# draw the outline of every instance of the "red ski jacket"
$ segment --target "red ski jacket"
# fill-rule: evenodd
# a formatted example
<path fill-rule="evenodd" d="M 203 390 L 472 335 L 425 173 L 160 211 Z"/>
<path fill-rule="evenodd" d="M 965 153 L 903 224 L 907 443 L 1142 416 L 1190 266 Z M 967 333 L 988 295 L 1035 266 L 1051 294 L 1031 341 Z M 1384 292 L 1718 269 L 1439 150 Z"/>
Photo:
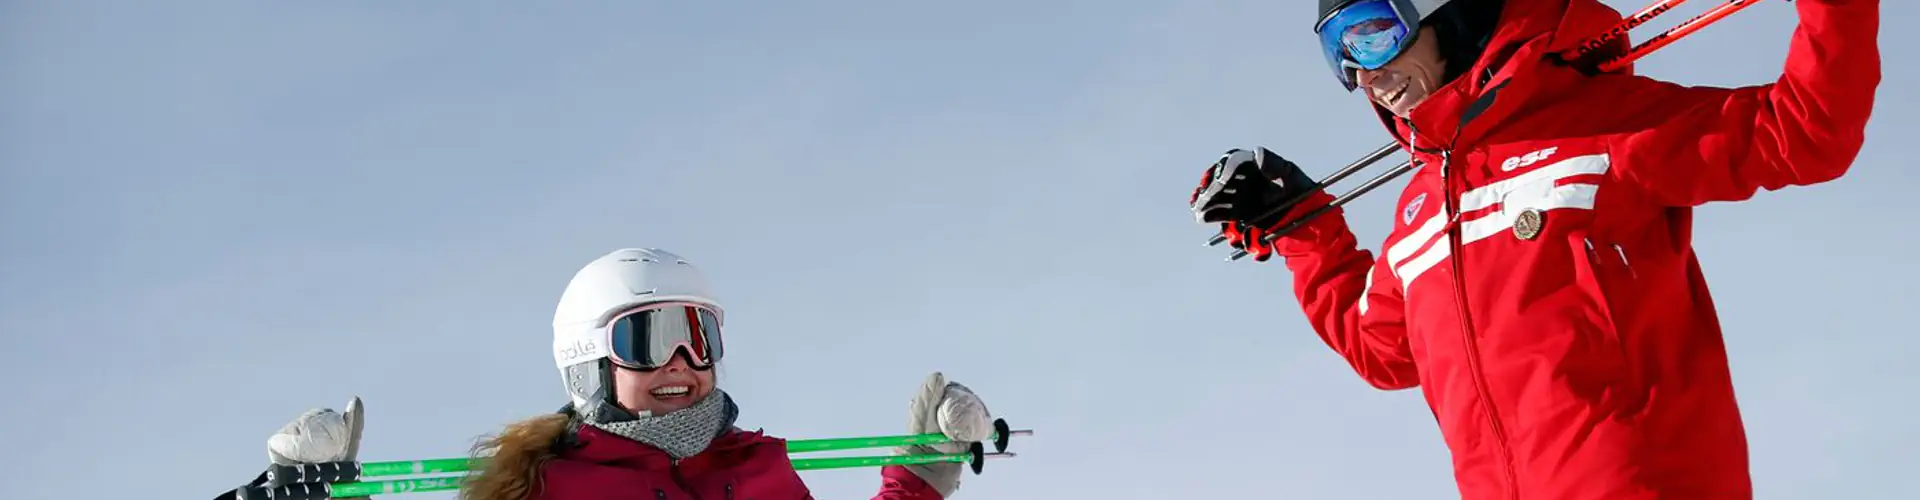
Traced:
<path fill-rule="evenodd" d="M 1842 176 L 1860 150 L 1881 73 L 1877 50 L 1879 0 L 1796 0 L 1801 25 L 1793 34 L 1783 74 L 1775 83 L 1732 89 L 1682 86 L 1624 73 L 1588 76 L 1557 62 L 1550 55 L 1597 35 L 1623 18 L 1598 0 L 1506 0 L 1501 23 L 1476 69 L 1432 94 L 1406 121 L 1388 120 L 1419 166 L 1401 197 L 1380 256 L 1356 248 L 1355 238 L 1335 211 L 1276 241 L 1275 251 L 1294 275 L 1294 292 L 1318 335 L 1368 383 L 1385 390 L 1421 387 L 1448 447 L 1460 495 L 1467 499 L 1597 499 L 1752 498 L 1746 442 L 1715 310 L 1690 242 L 1693 206 L 1746 199 L 1760 191 L 1824 182 Z M 1327 203 L 1324 192 L 1299 211 Z"/>
<path fill-rule="evenodd" d="M 676 462 L 665 452 L 642 443 L 613 435 L 587 425 L 578 429 L 576 446 L 545 462 L 527 500 L 809 500 L 813 497 L 791 464 L 785 441 L 756 432 L 736 431 L 717 438 L 706 451 Z M 882 469 L 882 486 L 875 500 L 941 500 L 938 491 L 901 466 L 889 466 Z"/>

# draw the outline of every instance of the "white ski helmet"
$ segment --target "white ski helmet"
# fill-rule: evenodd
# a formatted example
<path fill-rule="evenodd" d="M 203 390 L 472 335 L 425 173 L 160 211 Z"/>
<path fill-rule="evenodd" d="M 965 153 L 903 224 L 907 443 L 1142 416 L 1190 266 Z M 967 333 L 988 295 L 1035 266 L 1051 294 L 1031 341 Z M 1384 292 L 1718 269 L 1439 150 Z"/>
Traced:
<path fill-rule="evenodd" d="M 619 407 L 613 399 L 607 330 L 608 322 L 621 313 L 642 305 L 659 302 L 688 302 L 708 308 L 724 323 L 724 309 L 711 290 L 707 277 L 696 266 L 677 254 L 657 248 L 623 248 L 604 255 L 588 263 L 575 274 L 561 295 L 553 320 L 553 340 L 554 358 L 575 412 L 591 417 Z M 618 419 L 617 414 L 600 417 Z"/>

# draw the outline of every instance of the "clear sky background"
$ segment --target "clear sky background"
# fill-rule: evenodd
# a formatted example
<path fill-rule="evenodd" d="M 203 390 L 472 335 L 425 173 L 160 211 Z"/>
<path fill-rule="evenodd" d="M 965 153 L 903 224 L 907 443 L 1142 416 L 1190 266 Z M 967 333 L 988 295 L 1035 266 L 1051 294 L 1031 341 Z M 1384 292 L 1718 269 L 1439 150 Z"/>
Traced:
<path fill-rule="evenodd" d="M 261 471 L 266 436 L 305 409 L 365 397 L 369 411 L 364 460 L 458 457 L 477 436 L 566 402 L 549 354 L 551 308 L 571 273 L 594 257 L 623 246 L 667 247 L 706 267 L 729 306 L 729 357 L 722 384 L 743 404 L 742 425 L 793 438 L 903 433 L 907 401 L 923 376 L 936 368 L 979 391 L 998 414 L 1039 432 L 960 490 L 960 499 L 1163 498 L 1455 498 L 1447 455 L 1418 391 L 1382 392 L 1368 387 L 1309 331 L 1280 264 L 1225 263 L 1183 205 L 1201 170 L 1227 148 L 1266 144 L 1322 175 L 1388 140 L 1359 97 L 1341 92 L 1314 48 L 1309 3 L 1256 0 L 870 2 L 450 2 L 0 1 L 0 377 L 10 388 L 0 409 L 0 498 L 209 498 Z M 1724 321 L 1762 498 L 1892 499 L 1920 497 L 1919 363 L 1915 174 L 1909 146 L 1920 131 L 1914 2 L 1882 2 L 1886 74 L 1865 152 L 1845 179 L 1700 209 L 1696 242 Z M 1764 2 L 1644 60 L 1643 73 L 1692 84 L 1744 85 L 1776 78 L 1796 19 L 1790 2 Z M 876 471 L 804 472 L 819 498 L 863 498 L 877 487 Z M 1387 194 L 1353 204 L 1350 219 L 1366 246 L 1376 249 L 1393 215 Z M 1668 15 L 1661 28 L 1717 3 L 1708 0 Z"/>

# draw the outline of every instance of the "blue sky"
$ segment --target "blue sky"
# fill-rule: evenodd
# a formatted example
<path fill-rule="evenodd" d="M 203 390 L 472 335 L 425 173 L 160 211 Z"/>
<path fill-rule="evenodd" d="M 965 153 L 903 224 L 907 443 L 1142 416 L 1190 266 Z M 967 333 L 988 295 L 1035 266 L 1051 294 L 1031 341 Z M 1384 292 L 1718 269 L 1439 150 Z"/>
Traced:
<path fill-rule="evenodd" d="M 1183 204 L 1200 171 L 1225 148 L 1268 145 L 1322 175 L 1388 140 L 1358 97 L 1341 92 L 1311 43 L 1309 6 L 1274 1 L 834 2 L 464 2 L 0 1 L 0 332 L 0 375 L 14 387 L 0 413 L 0 498 L 209 497 L 259 472 L 267 435 L 304 409 L 364 397 L 370 410 L 364 460 L 456 457 L 478 436 L 566 402 L 548 353 L 552 304 L 577 266 L 616 247 L 658 245 L 705 266 L 729 305 L 729 357 L 722 384 L 742 402 L 744 425 L 795 438 L 899 433 L 916 383 L 936 368 L 979 391 L 998 414 L 1039 431 L 955 498 L 1453 498 L 1447 455 L 1417 391 L 1379 392 L 1365 385 L 1307 329 L 1279 264 L 1223 263 Z M 1867 147 L 1847 178 L 1699 210 L 1696 241 L 1724 321 L 1762 498 L 1899 498 L 1920 495 L 1916 348 L 1915 175 L 1901 139 L 1920 133 L 1911 54 L 1920 5 L 1885 1 L 1882 39 L 1888 65 Z M 1743 85 L 1775 79 L 1795 20 L 1790 2 L 1764 2 L 1644 60 L 1642 73 L 1691 84 Z M 804 473 L 820 498 L 864 498 L 878 483 L 871 469 Z M 1384 194 L 1354 203 L 1349 218 L 1364 244 L 1376 248 L 1393 214 Z M 1715 2 L 1696 2 L 1657 26 L 1666 26 Z"/>

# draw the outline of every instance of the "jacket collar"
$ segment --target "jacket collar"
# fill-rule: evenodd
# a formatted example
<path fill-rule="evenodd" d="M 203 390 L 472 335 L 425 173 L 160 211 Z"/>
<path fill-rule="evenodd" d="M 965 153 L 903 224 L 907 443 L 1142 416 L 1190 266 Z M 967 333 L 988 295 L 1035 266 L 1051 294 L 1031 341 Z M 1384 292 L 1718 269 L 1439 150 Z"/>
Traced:
<path fill-rule="evenodd" d="M 664 469 L 676 464 L 667 453 L 650 445 L 622 437 L 591 426 L 579 425 L 573 432 L 573 437 L 568 448 L 562 451 L 561 456 L 573 460 L 631 469 Z M 684 467 L 698 467 L 718 455 L 724 455 L 761 444 L 784 443 L 781 439 L 768 436 L 761 430 L 748 431 L 735 427 L 717 437 L 709 447 L 700 453 L 682 460 L 679 464 Z"/>
<path fill-rule="evenodd" d="M 1585 76 L 1560 61 L 1556 53 L 1602 33 L 1623 19 L 1619 12 L 1595 0 L 1506 0 L 1494 33 L 1476 64 L 1464 75 L 1442 86 L 1411 112 L 1409 118 L 1402 121 L 1377 105 L 1372 105 L 1386 127 L 1402 145 L 1418 150 L 1448 149 L 1479 138 L 1531 104 L 1554 96 Z M 1622 52 L 1628 45 L 1624 36 L 1600 52 L 1609 54 Z"/>

